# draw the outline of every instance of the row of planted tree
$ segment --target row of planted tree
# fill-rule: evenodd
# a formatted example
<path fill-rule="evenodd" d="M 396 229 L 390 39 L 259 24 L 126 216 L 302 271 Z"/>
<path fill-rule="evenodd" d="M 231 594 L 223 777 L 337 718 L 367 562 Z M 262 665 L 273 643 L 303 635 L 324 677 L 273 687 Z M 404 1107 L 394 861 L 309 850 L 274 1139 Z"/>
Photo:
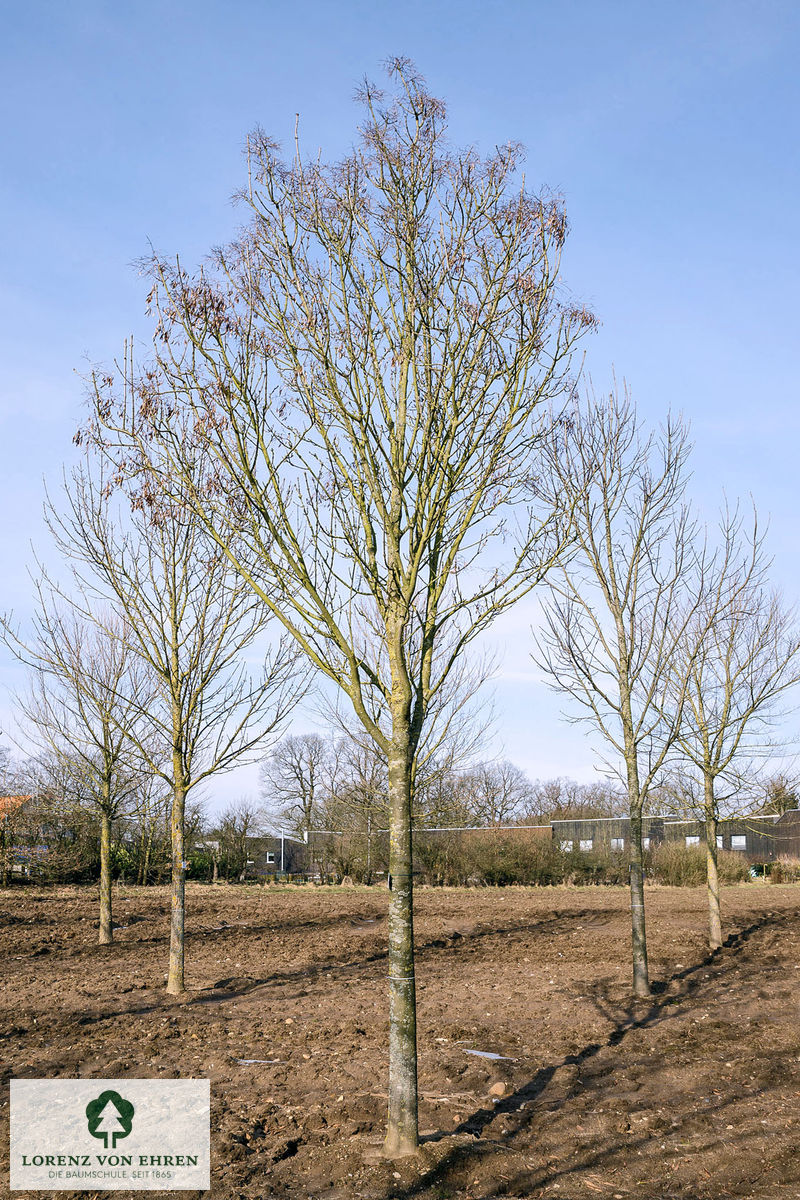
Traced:
<path fill-rule="evenodd" d="M 65 579 L 40 571 L 37 628 L 28 636 L 7 619 L 6 636 L 33 673 L 21 712 L 48 747 L 78 763 L 101 816 L 103 869 L 107 872 L 111 820 L 131 781 L 146 772 L 171 794 L 171 906 L 169 992 L 182 992 L 186 800 L 205 778 L 262 749 L 308 689 L 315 686 L 385 761 L 390 833 L 389 966 L 389 1112 L 386 1152 L 413 1152 L 418 1144 L 412 864 L 414 793 L 475 705 L 484 674 L 471 648 L 497 617 L 542 584 L 542 618 L 531 650 L 576 717 L 586 719 L 625 789 L 632 834 L 630 863 L 634 992 L 649 996 L 640 819 L 666 766 L 680 764 L 706 818 L 712 945 L 721 941 L 714 828 L 720 803 L 765 747 L 768 723 L 798 675 L 798 639 L 791 614 L 769 586 L 762 531 L 736 508 L 725 510 L 718 530 L 703 531 L 686 502 L 688 434 L 676 418 L 648 435 L 625 391 L 598 398 L 581 382 L 578 344 L 598 323 L 563 285 L 561 260 L 569 226 L 560 197 L 528 191 L 518 145 L 499 146 L 487 159 L 447 143 L 444 108 L 405 60 L 391 64 L 391 95 L 365 84 L 359 139 L 349 155 L 333 166 L 300 150 L 286 162 L 263 132 L 248 139 L 243 231 L 197 271 L 155 255 L 150 262 L 153 342 L 142 357 L 129 344 L 114 366 L 90 374 L 88 416 L 76 439 L 86 455 L 48 505 L 49 527 L 69 569 Z"/>

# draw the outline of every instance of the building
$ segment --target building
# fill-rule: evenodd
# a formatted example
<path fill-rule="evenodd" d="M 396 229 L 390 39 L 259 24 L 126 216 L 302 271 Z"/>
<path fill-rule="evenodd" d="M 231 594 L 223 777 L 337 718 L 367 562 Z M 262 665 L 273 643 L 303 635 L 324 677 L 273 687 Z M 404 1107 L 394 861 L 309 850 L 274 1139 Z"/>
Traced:
<path fill-rule="evenodd" d="M 794 809 L 783 814 L 757 815 L 721 819 L 718 824 L 717 848 L 742 853 L 752 862 L 772 862 L 783 856 L 800 858 L 800 810 Z M 551 823 L 552 836 L 562 850 L 590 852 L 596 850 L 627 852 L 630 844 L 629 817 L 614 817 L 555 821 Z M 678 842 L 688 845 L 705 844 L 705 826 L 703 821 L 689 818 L 683 819 L 665 815 L 643 817 L 643 843 L 645 850 L 661 842 Z"/>
<path fill-rule="evenodd" d="M 247 838 L 247 861 L 244 876 L 250 880 L 283 874 L 302 874 L 309 871 L 308 847 L 304 841 L 285 834 L 271 835 Z"/>
<path fill-rule="evenodd" d="M 419 829 L 416 835 L 430 844 L 440 839 L 479 842 L 499 833 L 524 841 L 545 840 L 555 842 L 563 852 L 618 852 L 625 856 L 630 850 L 630 819 L 622 816 L 607 818 L 585 818 L 555 821 L 543 826 L 500 826 L 477 828 Z M 741 853 L 752 863 L 769 863 L 784 857 L 800 859 L 800 810 L 794 809 L 780 815 L 758 815 L 721 819 L 718 824 L 717 844 L 719 849 Z M 346 836 L 332 831 L 315 831 L 311 843 L 284 834 L 248 838 L 246 878 L 255 879 L 284 874 L 319 874 L 336 846 Z M 688 846 L 705 844 L 705 825 L 699 820 L 661 814 L 643 817 L 643 839 L 645 851 L 663 842 L 677 842 Z M 372 836 L 373 867 L 386 866 L 386 830 L 375 830 Z M 364 840 L 364 835 L 351 834 L 349 839 Z M 385 875 L 385 871 L 375 870 L 374 875 Z"/>

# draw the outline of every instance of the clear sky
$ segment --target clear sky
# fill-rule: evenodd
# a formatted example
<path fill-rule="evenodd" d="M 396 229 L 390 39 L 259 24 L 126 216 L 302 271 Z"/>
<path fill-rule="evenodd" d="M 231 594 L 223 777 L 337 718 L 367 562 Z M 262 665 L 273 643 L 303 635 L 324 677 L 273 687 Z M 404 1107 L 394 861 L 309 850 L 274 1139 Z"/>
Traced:
<path fill-rule="evenodd" d="M 658 5 L 619 0 L 405 0 L 294 0 L 161 1 L 31 0 L 5 10 L 0 65 L 3 112 L 0 163 L 0 485 L 2 496 L 0 608 L 25 619 L 30 605 L 30 544 L 47 555 L 41 516 L 44 478 L 56 484 L 82 410 L 81 370 L 118 353 L 127 335 L 146 336 L 144 285 L 132 265 L 152 245 L 191 264 L 232 232 L 237 221 L 228 198 L 243 179 L 242 142 L 256 123 L 289 145 L 298 111 L 305 146 L 333 159 L 351 145 L 357 116 L 353 88 L 389 55 L 408 54 L 449 107 L 451 140 L 486 150 L 511 139 L 526 143 L 528 180 L 564 192 L 572 230 L 564 263 L 564 280 L 603 322 L 587 346 L 589 371 L 602 390 L 614 369 L 627 379 L 643 414 L 655 422 L 671 407 L 691 420 L 695 443 L 692 495 L 710 517 L 722 497 L 753 494 L 761 513 L 770 515 L 774 577 L 791 600 L 799 595 L 797 334 L 800 73 L 800 6 L 792 0 L 679 0 Z M 532 607 L 515 610 L 496 630 L 505 658 L 495 687 L 500 749 L 533 775 L 591 778 L 595 758 L 585 734 L 559 720 L 560 701 L 544 687 L 528 658 Z M 219 801 L 257 786 L 253 769 L 213 785 Z M 13 688 L 21 678 L 5 651 L 0 656 L 0 685 Z M 0 694 L 0 726 L 10 727 L 6 691 Z"/>

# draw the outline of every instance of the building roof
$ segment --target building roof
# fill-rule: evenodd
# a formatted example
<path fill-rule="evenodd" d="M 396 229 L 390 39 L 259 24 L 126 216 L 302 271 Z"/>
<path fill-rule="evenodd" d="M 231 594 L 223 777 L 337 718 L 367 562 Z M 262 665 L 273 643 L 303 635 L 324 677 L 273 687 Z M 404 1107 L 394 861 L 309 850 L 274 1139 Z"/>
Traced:
<path fill-rule="evenodd" d="M 31 795 L 17 795 L 15 796 L 0 796 L 0 820 L 5 819 L 8 814 L 20 807 L 23 803 L 32 799 Z"/>

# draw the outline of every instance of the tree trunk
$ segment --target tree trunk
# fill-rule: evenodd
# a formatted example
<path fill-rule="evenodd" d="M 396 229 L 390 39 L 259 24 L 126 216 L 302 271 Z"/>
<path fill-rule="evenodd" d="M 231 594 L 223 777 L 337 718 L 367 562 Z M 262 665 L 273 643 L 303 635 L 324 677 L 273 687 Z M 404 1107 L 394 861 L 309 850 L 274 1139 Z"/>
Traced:
<path fill-rule="evenodd" d="M 648 964 L 644 896 L 644 875 L 642 833 L 642 804 L 638 802 L 630 810 L 630 877 L 632 941 L 633 991 L 636 998 L 647 998 L 651 995 Z"/>
<path fill-rule="evenodd" d="M 147 838 L 145 848 L 143 875 L 143 883 L 146 887 L 149 881 L 150 867 L 152 857 L 152 852 L 155 833 L 154 822 L 151 821 L 148 826 Z"/>
<path fill-rule="evenodd" d="M 112 943 L 113 939 L 112 920 L 111 867 L 111 818 L 109 808 L 104 805 L 101 809 L 100 862 L 100 906 L 99 929 L 99 944 L 104 945 Z"/>
<path fill-rule="evenodd" d="M 146 818 L 143 819 L 138 856 L 137 885 L 140 886 L 146 882 L 144 869 L 145 855 L 145 849 L 147 834 L 147 823 Z"/>
<path fill-rule="evenodd" d="M 416 1010 L 413 930 L 412 813 L 411 778 L 409 741 L 406 737 L 405 744 L 395 745 L 389 757 L 390 832 L 389 867 L 391 886 L 389 901 L 389 1081 L 388 1124 L 384 1150 L 387 1156 L 396 1157 L 416 1152 L 418 1145 Z"/>
<path fill-rule="evenodd" d="M 177 783 L 174 789 L 171 820 L 172 874 L 172 892 L 169 957 L 169 969 L 167 985 L 167 992 L 171 994 L 181 994 L 185 991 L 184 974 L 185 875 L 184 840 L 185 808 L 185 788 Z"/>
<path fill-rule="evenodd" d="M 704 781 L 704 796 L 708 901 L 709 907 L 709 945 L 711 950 L 719 949 L 722 945 L 722 935 L 717 858 L 717 834 L 718 822 L 715 804 L 713 776 L 706 775 Z"/>
<path fill-rule="evenodd" d="M 644 893 L 644 875 L 642 829 L 643 798 L 641 792 L 638 765 L 638 751 L 634 733 L 630 693 L 625 677 L 620 677 L 620 697 L 625 751 L 630 833 L 630 851 L 629 868 L 631 903 L 633 989 L 634 997 L 644 999 L 651 996 L 647 950 Z M 625 645 L 625 634 L 620 626 L 619 637 L 620 648 Z"/>
<path fill-rule="evenodd" d="M 0 846 L 2 849 L 2 861 L 0 864 L 0 870 L 2 873 L 2 887 L 6 889 L 9 885 L 10 857 L 10 848 L 11 838 L 7 826 L 6 819 L 0 817 Z"/>

